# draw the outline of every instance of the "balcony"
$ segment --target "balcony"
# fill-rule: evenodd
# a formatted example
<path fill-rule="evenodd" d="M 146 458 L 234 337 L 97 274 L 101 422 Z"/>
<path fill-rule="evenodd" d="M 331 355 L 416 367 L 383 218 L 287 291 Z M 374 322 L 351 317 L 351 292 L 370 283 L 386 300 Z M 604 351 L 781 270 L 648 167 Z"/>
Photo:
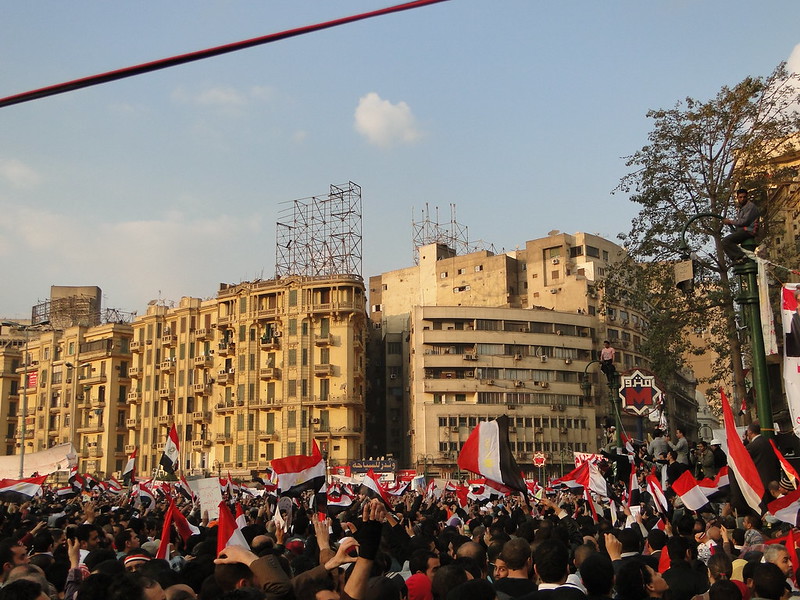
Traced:
<path fill-rule="evenodd" d="M 94 433 L 103 432 L 105 428 L 102 423 L 92 422 L 88 422 L 80 425 L 76 430 L 79 433 Z"/>
<path fill-rule="evenodd" d="M 267 431 L 263 431 L 258 433 L 258 439 L 261 441 L 279 441 L 280 437 L 279 433 L 274 431 L 271 432 Z"/>
<path fill-rule="evenodd" d="M 161 388 L 159 391 L 159 397 L 163 399 L 175 399 L 175 388 Z"/>
<path fill-rule="evenodd" d="M 136 449 L 136 445 L 130 444 L 124 446 L 124 450 L 126 454 L 130 454 L 134 452 Z"/>
<path fill-rule="evenodd" d="M 223 356 L 232 356 L 235 352 L 235 342 L 221 342 L 218 346 L 218 352 L 217 350 L 218 355 Z"/>
<path fill-rule="evenodd" d="M 195 338 L 200 341 L 207 340 L 211 339 L 213 333 L 211 329 L 201 328 L 203 329 L 197 329 L 195 333 Z"/>
<path fill-rule="evenodd" d="M 217 433 L 215 438 L 217 443 L 233 443 L 233 437 L 231 433 Z"/>
<path fill-rule="evenodd" d="M 131 353 L 132 352 L 139 352 L 143 351 L 144 343 L 140 341 L 131 341 L 129 346 L 130 346 Z"/>
<path fill-rule="evenodd" d="M 192 449 L 200 451 L 204 448 L 211 446 L 211 440 L 192 440 Z"/>
<path fill-rule="evenodd" d="M 193 421 L 202 422 L 211 422 L 211 411 L 196 411 L 192 413 L 192 417 Z"/>
<path fill-rule="evenodd" d="M 161 415 L 157 417 L 157 423 L 160 425 L 168 425 L 170 424 L 172 419 L 172 415 Z"/>
<path fill-rule="evenodd" d="M 276 337 L 266 338 L 262 337 L 260 341 L 260 347 L 262 351 L 272 351 L 280 349 L 280 338 Z"/>
<path fill-rule="evenodd" d="M 165 448 L 166 444 L 165 442 L 161 442 L 153 445 L 155 450 L 158 452 L 163 452 Z"/>
<path fill-rule="evenodd" d="M 105 374 L 89 374 L 91 375 L 79 376 L 79 383 L 84 386 L 87 386 L 100 384 L 104 384 L 107 382 L 107 378 Z"/>
<path fill-rule="evenodd" d="M 216 382 L 221 385 L 225 385 L 234 383 L 235 375 L 235 369 L 232 368 L 226 371 L 222 370 L 219 371 L 216 378 Z"/>
<path fill-rule="evenodd" d="M 223 413 L 233 411 L 235 407 L 235 405 L 232 401 L 227 403 L 225 402 L 221 402 L 215 405 L 215 410 L 219 413 Z"/>
<path fill-rule="evenodd" d="M 360 437 L 362 434 L 362 429 L 353 427 L 331 427 L 323 425 L 314 425 L 314 433 L 320 433 L 327 434 L 331 437 Z"/>
<path fill-rule="evenodd" d="M 165 347 L 174 346 L 177 342 L 177 335 L 167 333 L 161 336 L 161 342 L 162 346 L 167 346 Z"/>
<path fill-rule="evenodd" d="M 224 328 L 233 323 L 235 318 L 232 314 L 227 316 L 222 316 L 218 317 L 216 325 L 219 328 Z"/>
<path fill-rule="evenodd" d="M 316 346 L 329 346 L 333 345 L 333 337 L 329 334 L 325 336 L 320 336 L 316 337 L 314 342 Z"/>
<path fill-rule="evenodd" d="M 98 458 L 103 456 L 103 452 L 102 448 L 98 447 L 92 447 L 88 449 L 88 457 L 93 458 Z"/>
<path fill-rule="evenodd" d="M 127 402 L 130 404 L 138 404 L 142 399 L 142 393 L 139 391 L 132 391 L 127 393 Z"/>
<path fill-rule="evenodd" d="M 174 372 L 175 368 L 175 363 L 174 359 L 168 359 L 160 362 L 159 367 L 160 370 L 166 372 Z"/>
<path fill-rule="evenodd" d="M 334 369 L 333 365 L 325 363 L 327 364 L 318 364 L 314 366 L 314 375 L 318 377 L 330 376 L 333 375 Z"/>
<path fill-rule="evenodd" d="M 207 396 L 210 394 L 210 385 L 202 383 L 193 384 L 193 391 L 194 395 Z"/>
<path fill-rule="evenodd" d="M 142 376 L 143 374 L 143 369 L 140 367 L 129 367 L 128 370 L 128 376 L 131 378 L 138 378 Z"/>
<path fill-rule="evenodd" d="M 199 355 L 194 358 L 194 366 L 197 368 L 209 368 L 213 366 L 213 357 L 203 355 Z"/>
<path fill-rule="evenodd" d="M 308 399 L 303 399 L 303 404 L 325 406 L 332 406 L 339 405 L 346 406 L 350 405 L 357 406 L 363 406 L 363 401 L 360 397 L 352 395 L 330 395 L 325 397 L 319 396 L 314 396 Z"/>
<path fill-rule="evenodd" d="M 269 367 L 265 368 L 260 368 L 260 379 L 265 380 L 269 380 L 280 379 L 280 369 L 273 367 Z"/>
<path fill-rule="evenodd" d="M 139 418 L 130 418 L 126 419 L 126 427 L 130 429 L 135 429 L 141 426 L 141 419 Z"/>

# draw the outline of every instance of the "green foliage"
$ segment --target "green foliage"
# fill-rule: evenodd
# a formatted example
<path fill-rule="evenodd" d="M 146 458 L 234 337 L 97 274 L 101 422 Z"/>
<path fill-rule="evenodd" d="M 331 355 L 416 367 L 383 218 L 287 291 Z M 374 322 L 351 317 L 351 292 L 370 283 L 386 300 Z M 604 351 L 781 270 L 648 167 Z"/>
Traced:
<path fill-rule="evenodd" d="M 740 186 L 748 187 L 755 198 L 766 194 L 768 162 L 778 152 L 790 151 L 789 137 L 800 129 L 800 119 L 794 107 L 800 105 L 797 75 L 790 75 L 782 64 L 767 79 L 749 77 L 733 87 L 723 87 L 713 99 L 705 102 L 689 98 L 670 109 L 651 110 L 648 114 L 654 125 L 645 146 L 628 158 L 627 165 L 634 170 L 622 179 L 617 189 L 641 207 L 628 232 L 620 236 L 632 259 L 612 267 L 605 291 L 624 283 L 639 290 L 630 296 L 651 320 L 646 349 L 653 362 L 653 370 L 665 381 L 671 380 L 669 373 L 682 366 L 684 353 L 701 353 L 705 348 L 692 346 L 686 332 L 703 330 L 709 342 L 708 348 L 719 353 L 720 360 L 716 367 L 716 379 L 733 377 L 738 392 L 743 392 L 742 342 L 738 335 L 734 298 L 736 281 L 728 275 L 729 263 L 719 243 L 727 232 L 718 218 L 695 219 L 684 235 L 688 246 L 696 253 L 698 273 L 693 295 L 685 296 L 675 289 L 671 266 L 681 258 L 681 232 L 690 219 L 699 213 L 713 213 L 729 219 L 736 212 L 733 191 Z"/>

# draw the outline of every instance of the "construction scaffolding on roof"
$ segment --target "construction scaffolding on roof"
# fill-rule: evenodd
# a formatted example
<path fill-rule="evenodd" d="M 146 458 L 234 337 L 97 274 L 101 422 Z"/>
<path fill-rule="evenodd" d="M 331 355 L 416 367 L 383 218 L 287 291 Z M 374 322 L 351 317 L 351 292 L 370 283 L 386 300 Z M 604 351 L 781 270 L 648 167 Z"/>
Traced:
<path fill-rule="evenodd" d="M 342 185 L 331 185 L 328 194 L 286 202 L 279 214 L 276 231 L 276 277 L 293 275 L 310 276 L 361 275 L 362 265 L 362 218 L 361 187 L 352 182 Z"/>

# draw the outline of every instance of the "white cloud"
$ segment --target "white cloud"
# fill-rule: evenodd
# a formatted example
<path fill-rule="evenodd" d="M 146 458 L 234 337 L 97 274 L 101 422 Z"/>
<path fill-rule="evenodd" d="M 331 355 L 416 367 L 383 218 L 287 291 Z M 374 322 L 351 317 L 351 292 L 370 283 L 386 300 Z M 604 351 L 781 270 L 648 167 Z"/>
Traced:
<path fill-rule="evenodd" d="M 800 43 L 794 47 L 794 48 L 787 61 L 787 68 L 789 72 L 796 73 L 800 74 Z"/>
<path fill-rule="evenodd" d="M 214 295 L 216 282 L 225 281 L 233 275 L 228 259 L 233 256 L 252 256 L 252 248 L 258 248 L 260 256 L 269 256 L 269 248 L 259 215 L 231 216 L 222 211 L 210 218 L 195 218 L 190 214 L 172 210 L 159 217 L 146 220 L 114 222 L 84 216 L 80 217 L 0 202 L 0 264 L 12 280 L 34 272 L 38 275 L 32 281 L 40 291 L 22 293 L 33 298 L 47 292 L 50 285 L 98 285 L 115 300 L 108 306 L 140 311 L 161 290 L 164 297 L 176 300 L 185 295 Z M 262 258 L 254 258 L 252 264 L 234 263 L 234 270 L 252 274 L 265 267 Z M 13 305 L 21 291 L 7 285 L 8 290 L 0 290 L 0 305 Z"/>
<path fill-rule="evenodd" d="M 395 104 L 383 99 L 375 92 L 371 92 L 360 98 L 355 113 L 355 130 L 362 135 L 372 144 L 385 148 L 389 147 L 397 143 L 413 143 L 423 136 L 407 103 L 401 101 Z"/>
<path fill-rule="evenodd" d="M 34 187 L 40 183 L 41 179 L 40 175 L 31 167 L 16 159 L 0 159 L 0 179 L 4 180 L 9 183 L 12 187 L 19 189 L 26 189 Z"/>
<path fill-rule="evenodd" d="M 274 95 L 272 88 L 265 86 L 254 86 L 246 90 L 241 90 L 231 86 L 221 85 L 216 85 L 197 90 L 191 90 L 181 87 L 175 88 L 170 95 L 173 102 L 184 105 L 191 105 L 218 110 L 231 113 L 238 113 L 247 106 L 255 102 L 263 102 L 271 100 Z"/>

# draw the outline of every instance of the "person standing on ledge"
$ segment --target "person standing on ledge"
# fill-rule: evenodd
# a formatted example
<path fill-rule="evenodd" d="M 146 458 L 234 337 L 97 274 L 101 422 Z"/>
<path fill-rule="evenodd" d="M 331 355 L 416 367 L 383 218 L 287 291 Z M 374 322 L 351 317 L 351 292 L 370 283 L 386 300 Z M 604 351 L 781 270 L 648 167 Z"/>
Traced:
<path fill-rule="evenodd" d="M 723 219 L 723 224 L 734 226 L 734 231 L 721 240 L 721 244 L 724 251 L 734 264 L 741 264 L 747 260 L 746 256 L 740 247 L 741 243 L 755 237 L 758 229 L 758 219 L 760 215 L 760 209 L 749 199 L 747 189 L 741 188 L 736 191 L 736 201 L 738 209 L 735 219 Z"/>

